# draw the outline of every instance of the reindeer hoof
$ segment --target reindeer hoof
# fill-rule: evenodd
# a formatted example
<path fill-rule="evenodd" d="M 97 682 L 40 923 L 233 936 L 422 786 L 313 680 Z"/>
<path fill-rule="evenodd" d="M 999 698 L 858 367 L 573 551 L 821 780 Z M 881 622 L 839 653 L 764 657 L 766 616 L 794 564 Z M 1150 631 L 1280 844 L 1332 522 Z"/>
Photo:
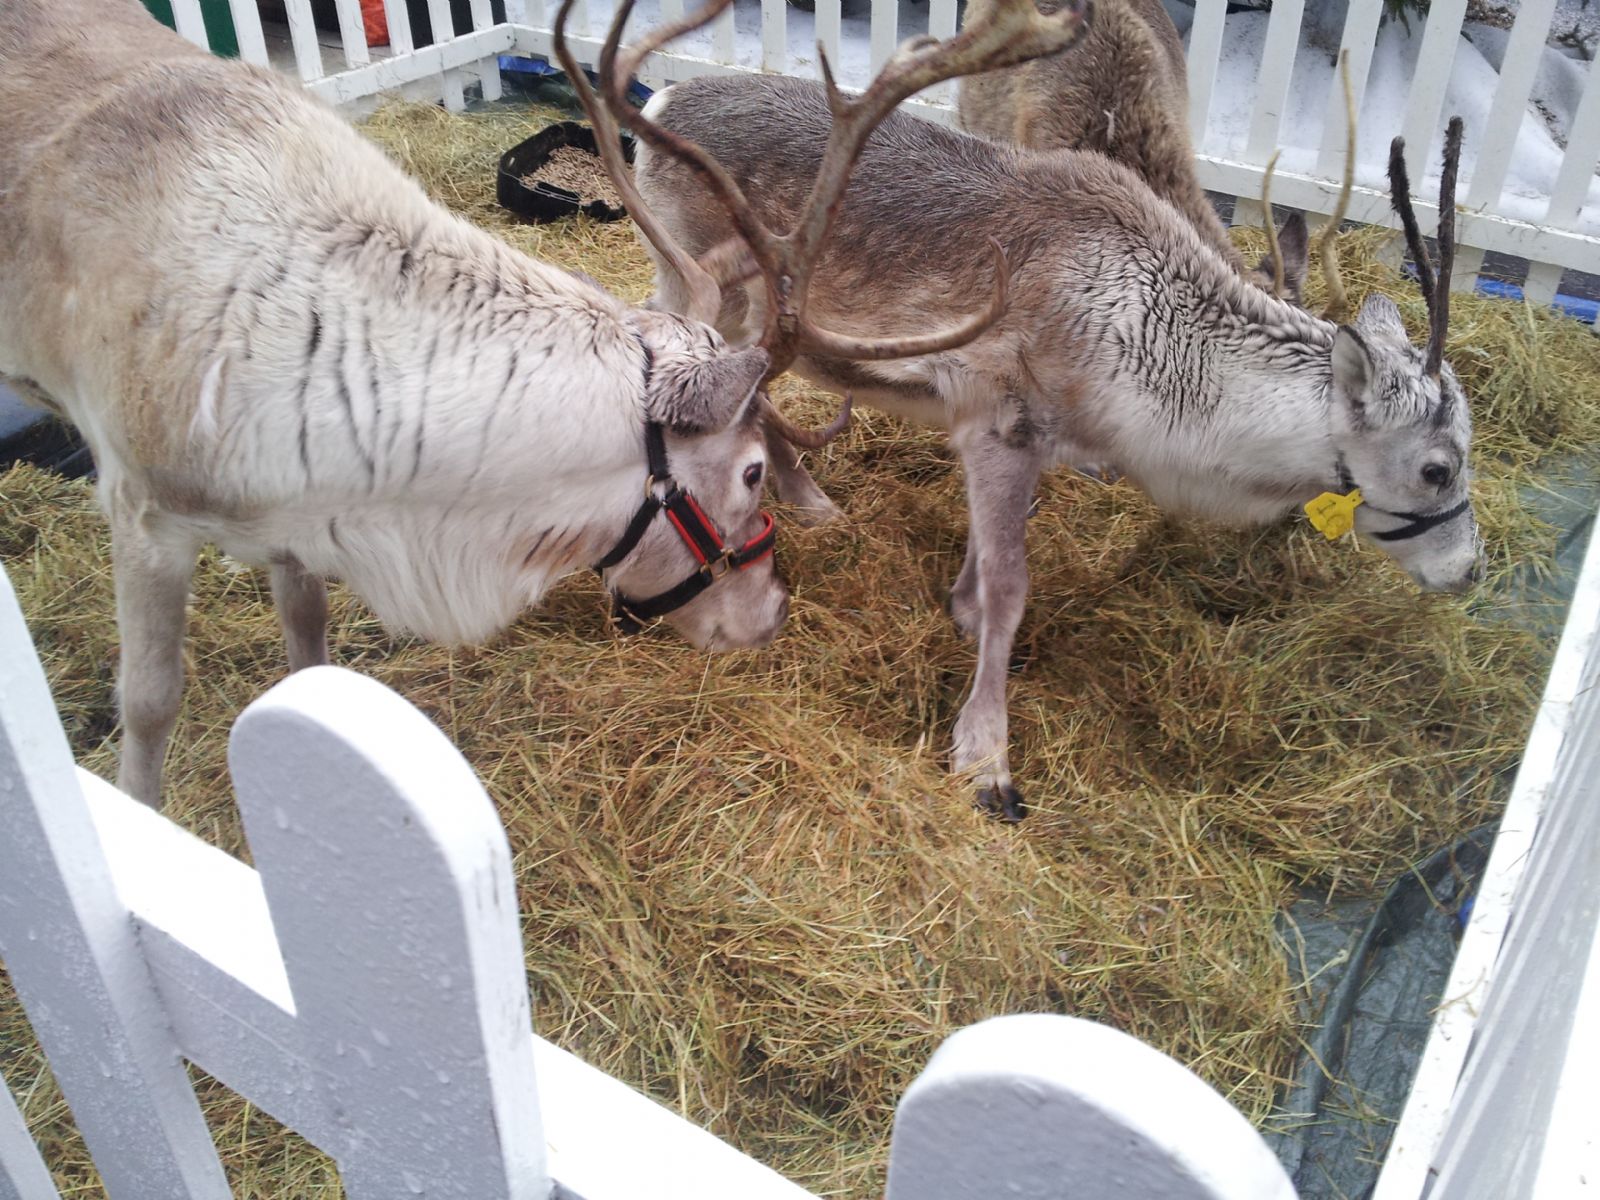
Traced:
<path fill-rule="evenodd" d="M 976 807 L 996 817 L 1006 823 L 1019 823 L 1026 815 L 1026 807 L 1020 791 L 1010 784 L 981 787 L 978 792 Z"/>

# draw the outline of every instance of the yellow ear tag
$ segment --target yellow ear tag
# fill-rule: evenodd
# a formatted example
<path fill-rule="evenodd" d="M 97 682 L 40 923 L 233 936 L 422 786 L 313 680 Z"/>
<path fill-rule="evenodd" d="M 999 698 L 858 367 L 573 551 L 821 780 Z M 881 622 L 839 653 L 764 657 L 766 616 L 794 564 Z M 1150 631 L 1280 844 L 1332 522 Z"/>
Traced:
<path fill-rule="evenodd" d="M 1363 502 L 1359 487 L 1345 495 L 1329 492 L 1324 493 L 1305 504 L 1305 510 L 1313 526 L 1331 541 L 1336 540 L 1353 529 L 1355 509 Z"/>

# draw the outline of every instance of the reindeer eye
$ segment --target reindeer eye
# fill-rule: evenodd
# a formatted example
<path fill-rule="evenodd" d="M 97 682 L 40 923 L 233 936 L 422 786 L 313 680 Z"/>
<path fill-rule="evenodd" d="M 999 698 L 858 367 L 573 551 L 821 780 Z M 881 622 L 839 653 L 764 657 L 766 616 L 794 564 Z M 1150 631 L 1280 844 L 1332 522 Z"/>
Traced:
<path fill-rule="evenodd" d="M 1443 487 L 1451 481 L 1452 475 L 1451 469 L 1445 465 L 1437 463 L 1431 463 L 1424 466 L 1421 473 L 1425 483 L 1435 487 Z"/>
<path fill-rule="evenodd" d="M 753 463 L 746 467 L 743 473 L 743 479 L 746 486 L 753 489 L 759 486 L 763 477 L 763 463 Z"/>

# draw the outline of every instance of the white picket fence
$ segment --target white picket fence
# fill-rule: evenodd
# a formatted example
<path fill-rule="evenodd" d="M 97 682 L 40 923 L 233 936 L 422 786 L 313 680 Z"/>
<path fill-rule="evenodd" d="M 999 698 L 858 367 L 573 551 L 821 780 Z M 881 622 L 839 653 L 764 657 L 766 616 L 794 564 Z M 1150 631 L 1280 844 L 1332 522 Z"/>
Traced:
<path fill-rule="evenodd" d="M 1600 198 L 1590 203 L 1600 149 L 1600 69 L 1589 66 L 1564 153 L 1546 196 L 1506 188 L 1518 136 L 1528 137 L 1529 103 L 1557 0 L 1522 0 L 1483 119 L 1468 125 L 1464 151 L 1455 286 L 1472 287 L 1485 251 L 1514 255 L 1532 263 L 1523 287 L 1535 303 L 1551 301 L 1565 268 L 1600 274 Z M 1288 147 L 1273 182 L 1274 200 L 1313 213 L 1333 212 L 1346 142 L 1345 109 L 1331 54 L 1301 47 L 1305 0 L 1276 0 L 1268 19 L 1245 143 L 1230 142 L 1216 126 L 1218 67 L 1229 47 L 1224 36 L 1227 0 L 1198 0 L 1189 32 L 1190 119 L 1203 186 L 1248 201 L 1258 200 L 1266 163 L 1276 148 Z M 550 56 L 553 0 L 506 0 L 507 22 L 494 23 L 489 0 L 471 0 L 471 29 L 453 31 L 448 0 L 428 0 L 432 27 L 455 35 L 428 48 L 414 49 L 405 0 L 385 0 L 391 45 L 375 52 L 365 44 L 357 0 L 336 0 L 341 20 L 340 48 L 327 61 L 312 22 L 310 0 L 286 0 L 295 66 L 312 89 L 336 102 L 351 102 L 403 85 L 422 88 L 460 108 L 467 79 L 478 79 L 490 100 L 501 94 L 496 55 Z M 903 37 L 927 32 L 944 37 L 956 32 L 958 0 L 868 0 L 869 17 L 845 16 L 839 0 L 817 0 L 814 15 L 779 0 L 740 0 L 709 29 L 686 39 L 646 62 L 642 81 L 654 88 L 697 74 L 760 71 L 816 76 L 819 42 L 847 85 L 862 86 Z M 1362 163 L 1378 162 L 1359 173 L 1349 219 L 1396 227 L 1382 177 L 1383 148 L 1395 133 L 1406 135 L 1424 233 L 1437 223 L 1437 167 L 1450 71 L 1460 49 L 1468 0 L 1433 0 L 1403 103 L 1394 103 L 1393 82 L 1371 78 L 1384 0 L 1349 0 L 1339 44 L 1347 54 L 1361 118 Z M 1296 72 L 1326 75 L 1327 101 L 1318 131 L 1290 127 L 1286 120 L 1291 81 Z M 579 0 L 572 41 L 580 60 L 595 59 L 614 0 Z M 243 58 L 268 63 L 270 54 L 255 0 L 229 0 Z M 934 120 L 953 121 L 953 84 L 932 88 L 911 103 Z M 692 0 L 639 0 L 635 29 L 679 15 Z M 181 32 L 205 45 L 200 0 L 173 0 Z"/>
<path fill-rule="evenodd" d="M 309 669 L 274 687 L 242 713 L 230 737 L 230 767 L 255 869 L 195 838 L 74 764 L 13 592 L 0 573 L 0 953 L 112 1200 L 217 1200 L 230 1194 L 182 1062 L 195 1064 L 334 1157 L 350 1200 L 454 1197 L 466 1200 L 812 1200 L 810 1193 L 533 1034 L 509 849 L 491 802 L 461 756 L 421 714 L 384 686 L 337 667 Z M 899 1105 L 891 1146 L 889 1200 L 1114 1196 L 1135 1200 L 1293 1200 L 1294 1191 L 1270 1149 L 1227 1102 L 1186 1069 L 1123 1033 L 1062 1015 L 993 1018 L 948 1038 Z M 57 1193 L 8 1092 L 0 1087 L 0 1200 L 57 1200 Z"/>

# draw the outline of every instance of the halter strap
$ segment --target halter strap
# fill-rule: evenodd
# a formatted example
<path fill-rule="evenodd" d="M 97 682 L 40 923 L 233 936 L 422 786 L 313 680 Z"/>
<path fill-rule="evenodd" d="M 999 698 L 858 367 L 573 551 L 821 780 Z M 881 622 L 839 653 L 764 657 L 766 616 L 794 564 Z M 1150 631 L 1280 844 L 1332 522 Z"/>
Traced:
<path fill-rule="evenodd" d="M 662 425 L 650 421 L 645 428 L 648 469 L 644 500 L 615 545 L 593 568 L 599 574 L 617 565 L 635 549 L 657 514 L 664 510 L 672 526 L 699 562 L 698 568 L 674 586 L 654 596 L 635 600 L 612 587 L 613 618 L 621 632 L 628 634 L 639 632 L 644 623 L 683 607 L 728 572 L 749 567 L 775 550 L 776 531 L 773 517 L 763 510 L 763 530 L 738 549 L 727 546 L 713 523 L 686 489 L 682 489 L 670 475 Z M 667 489 L 658 496 L 658 485 Z"/>
<path fill-rule="evenodd" d="M 1468 511 L 1470 507 L 1470 498 L 1464 498 L 1450 509 L 1428 514 L 1383 509 L 1364 500 L 1365 505 L 1375 511 L 1408 523 L 1398 528 L 1385 531 L 1375 531 L 1367 535 L 1376 540 L 1391 542 L 1414 538 L 1431 529 L 1455 519 Z M 1342 492 L 1349 492 L 1358 487 L 1341 455 L 1336 463 Z"/>

